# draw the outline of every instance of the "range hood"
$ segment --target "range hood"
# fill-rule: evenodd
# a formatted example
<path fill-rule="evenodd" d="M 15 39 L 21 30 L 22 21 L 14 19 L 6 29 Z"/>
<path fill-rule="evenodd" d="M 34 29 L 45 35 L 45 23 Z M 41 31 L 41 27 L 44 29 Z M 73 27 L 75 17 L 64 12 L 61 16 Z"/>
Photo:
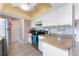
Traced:
<path fill-rule="evenodd" d="M 35 23 L 35 26 L 42 26 L 42 21 L 39 21 Z"/>

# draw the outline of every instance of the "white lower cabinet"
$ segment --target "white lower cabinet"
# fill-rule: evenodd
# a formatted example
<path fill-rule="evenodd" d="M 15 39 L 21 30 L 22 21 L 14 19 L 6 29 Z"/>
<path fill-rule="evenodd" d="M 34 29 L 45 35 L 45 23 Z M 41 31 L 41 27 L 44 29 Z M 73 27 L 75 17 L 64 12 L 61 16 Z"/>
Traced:
<path fill-rule="evenodd" d="M 31 36 L 28 36 L 28 43 L 32 44 L 32 41 Z"/>
<path fill-rule="evenodd" d="M 42 42 L 43 41 L 39 40 L 39 43 L 38 47 L 39 45 L 39 49 L 42 53 L 43 49 Z"/>
<path fill-rule="evenodd" d="M 67 50 L 63 50 L 54 46 L 51 45 L 47 43 L 43 42 L 42 45 L 43 43 L 43 56 L 68 56 L 68 51 Z"/>

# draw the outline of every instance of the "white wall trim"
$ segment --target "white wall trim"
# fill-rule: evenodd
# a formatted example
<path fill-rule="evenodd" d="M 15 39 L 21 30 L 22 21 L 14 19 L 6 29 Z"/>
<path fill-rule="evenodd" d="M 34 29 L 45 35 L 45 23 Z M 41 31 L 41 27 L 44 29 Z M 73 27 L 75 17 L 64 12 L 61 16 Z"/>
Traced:
<path fill-rule="evenodd" d="M 26 19 L 24 17 L 20 16 L 18 16 L 9 12 L 2 10 L 0 10 L 0 15 L 9 16 L 19 19 Z"/>

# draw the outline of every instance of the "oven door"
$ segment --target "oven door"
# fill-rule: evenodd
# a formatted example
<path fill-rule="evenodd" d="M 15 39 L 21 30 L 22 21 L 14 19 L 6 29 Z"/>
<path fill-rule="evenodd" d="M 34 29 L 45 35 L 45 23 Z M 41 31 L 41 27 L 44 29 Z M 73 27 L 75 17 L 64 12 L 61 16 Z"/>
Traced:
<path fill-rule="evenodd" d="M 38 35 L 33 34 L 32 37 L 32 46 L 37 49 L 38 49 Z"/>

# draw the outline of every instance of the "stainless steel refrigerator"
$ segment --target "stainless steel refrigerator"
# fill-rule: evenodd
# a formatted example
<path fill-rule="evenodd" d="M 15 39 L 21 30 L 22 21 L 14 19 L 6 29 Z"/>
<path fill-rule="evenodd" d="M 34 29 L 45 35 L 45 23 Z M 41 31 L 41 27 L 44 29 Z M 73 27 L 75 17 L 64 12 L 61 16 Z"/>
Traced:
<path fill-rule="evenodd" d="M 7 55 L 9 46 L 9 42 L 8 29 L 8 19 L 6 18 L 0 18 L 0 36 L 3 37 L 2 44 L 2 55 Z"/>

